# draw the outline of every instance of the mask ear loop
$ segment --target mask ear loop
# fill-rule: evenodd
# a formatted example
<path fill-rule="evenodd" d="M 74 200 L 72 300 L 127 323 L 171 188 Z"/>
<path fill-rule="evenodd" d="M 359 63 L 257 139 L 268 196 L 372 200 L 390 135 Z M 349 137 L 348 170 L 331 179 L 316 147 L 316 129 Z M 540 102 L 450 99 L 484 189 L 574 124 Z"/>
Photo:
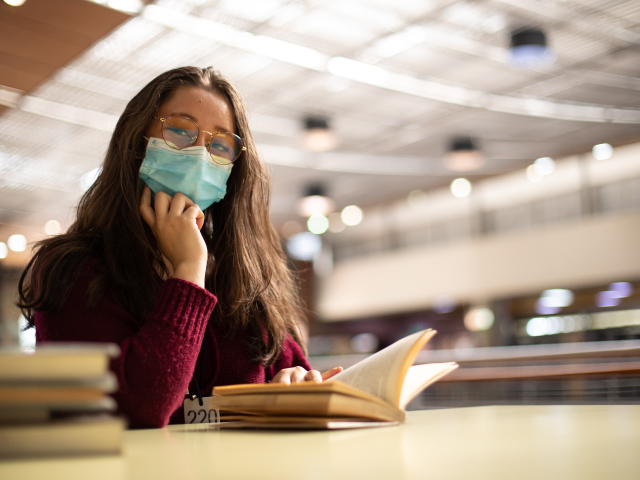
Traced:
<path fill-rule="evenodd" d="M 197 397 L 199 401 L 199 405 L 203 407 L 203 402 L 200 385 L 204 385 L 204 369 L 205 347 L 205 342 L 203 338 L 202 346 L 199 353 L 200 367 L 200 380 L 199 382 L 194 371 L 193 377 L 192 377 L 195 384 Z"/>

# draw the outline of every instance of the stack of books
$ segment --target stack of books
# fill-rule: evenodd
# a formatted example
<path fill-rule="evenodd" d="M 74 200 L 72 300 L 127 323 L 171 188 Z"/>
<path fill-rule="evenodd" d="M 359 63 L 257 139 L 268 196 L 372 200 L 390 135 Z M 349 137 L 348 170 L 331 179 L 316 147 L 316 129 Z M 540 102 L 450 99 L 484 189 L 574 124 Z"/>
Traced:
<path fill-rule="evenodd" d="M 37 346 L 35 352 L 28 353 L 19 348 L 7 347 L 0 348 L 0 457 L 116 454 L 121 451 L 123 432 L 125 428 L 124 419 L 114 416 L 116 404 L 107 394 L 118 388 L 116 378 L 109 370 L 109 360 L 119 354 L 119 347 L 111 344 L 59 344 Z"/>

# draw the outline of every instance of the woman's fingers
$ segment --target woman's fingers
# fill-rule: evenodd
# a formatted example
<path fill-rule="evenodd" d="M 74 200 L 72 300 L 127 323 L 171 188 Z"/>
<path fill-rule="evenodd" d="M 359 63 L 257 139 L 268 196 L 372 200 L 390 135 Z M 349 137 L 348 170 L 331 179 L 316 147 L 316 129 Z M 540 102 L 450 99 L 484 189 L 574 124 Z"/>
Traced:
<path fill-rule="evenodd" d="M 273 379 L 271 383 L 281 383 L 288 384 L 297 383 L 305 381 L 311 381 L 322 382 L 322 376 L 319 371 L 315 370 L 306 371 L 303 367 L 298 366 L 281 370 Z"/>
<path fill-rule="evenodd" d="M 160 191 L 155 194 L 154 204 L 154 208 L 156 216 L 156 219 L 163 218 L 166 216 L 170 209 L 171 205 L 173 201 L 172 197 L 165 193 Z"/>
<path fill-rule="evenodd" d="M 187 205 L 188 202 L 194 204 L 185 195 L 180 193 L 176 193 L 171 200 L 169 212 L 171 215 L 180 216 L 189 205 Z"/>
<path fill-rule="evenodd" d="M 290 369 L 284 369 L 279 372 L 275 376 L 272 381 L 272 383 L 277 383 L 290 384 L 291 380 L 290 375 L 288 371 Z"/>
<path fill-rule="evenodd" d="M 343 367 L 335 367 L 325 372 L 321 374 L 322 381 L 325 381 L 343 371 Z"/>
<path fill-rule="evenodd" d="M 191 205 L 184 213 L 185 216 L 194 220 L 199 230 L 202 228 L 204 221 L 204 214 L 198 205 Z"/>
<path fill-rule="evenodd" d="M 139 210 L 142 217 L 145 222 L 153 229 L 155 225 L 155 213 L 153 209 L 150 205 L 151 199 L 151 189 L 147 186 L 145 186 L 140 200 Z"/>
<path fill-rule="evenodd" d="M 301 382 L 305 380 L 305 376 L 308 372 L 302 367 L 294 367 L 290 370 L 292 370 L 291 375 L 291 383 L 297 383 Z"/>
<path fill-rule="evenodd" d="M 304 381 L 314 381 L 320 383 L 323 381 L 322 376 L 319 371 L 315 370 L 311 370 L 307 372 L 303 378 Z"/>
<path fill-rule="evenodd" d="M 180 216 L 182 215 L 186 218 L 194 220 L 199 230 L 202 228 L 204 221 L 204 215 L 201 209 L 188 197 L 181 193 L 176 193 L 171 202 L 170 213 L 171 215 Z"/>

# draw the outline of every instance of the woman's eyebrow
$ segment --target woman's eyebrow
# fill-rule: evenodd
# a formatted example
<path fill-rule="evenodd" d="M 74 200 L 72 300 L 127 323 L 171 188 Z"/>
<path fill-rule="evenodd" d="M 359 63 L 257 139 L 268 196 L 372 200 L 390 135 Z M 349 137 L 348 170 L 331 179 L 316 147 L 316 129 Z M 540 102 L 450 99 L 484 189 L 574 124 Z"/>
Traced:
<path fill-rule="evenodd" d="M 200 126 L 198 122 L 197 122 L 196 118 L 189 114 L 180 112 L 173 112 L 169 114 L 171 115 L 169 116 L 181 116 L 189 119 L 196 123 L 200 128 Z M 215 131 L 230 133 L 233 133 L 223 127 L 218 125 L 214 125 Z"/>

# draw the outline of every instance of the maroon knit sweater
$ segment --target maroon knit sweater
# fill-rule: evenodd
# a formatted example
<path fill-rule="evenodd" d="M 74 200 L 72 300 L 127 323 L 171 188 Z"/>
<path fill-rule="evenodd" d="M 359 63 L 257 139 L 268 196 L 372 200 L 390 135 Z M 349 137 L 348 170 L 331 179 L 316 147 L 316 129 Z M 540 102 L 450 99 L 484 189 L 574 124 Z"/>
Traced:
<path fill-rule="evenodd" d="M 198 377 L 203 376 L 204 382 L 200 386 L 203 395 L 208 396 L 214 386 L 247 383 L 263 383 L 271 380 L 281 369 L 295 366 L 310 367 L 300 347 L 292 338 L 288 337 L 280 356 L 272 366 L 265 368 L 261 363 L 252 360 L 248 345 L 242 333 L 231 337 L 219 328 L 214 308 L 217 300 L 213 294 L 188 281 L 177 279 L 166 280 L 152 309 L 142 326 L 107 293 L 94 308 L 87 308 L 87 287 L 96 273 L 86 272 L 79 277 L 60 311 L 35 314 L 36 343 L 55 341 L 110 342 L 119 344 L 121 356 L 112 362 L 111 367 L 118 379 L 119 389 L 114 395 L 120 412 L 129 418 L 130 427 L 163 427 L 169 423 L 183 423 L 182 404 L 187 386 L 193 395 L 196 391 L 192 377 L 195 371 Z M 204 355 L 198 358 L 204 340 Z"/>

